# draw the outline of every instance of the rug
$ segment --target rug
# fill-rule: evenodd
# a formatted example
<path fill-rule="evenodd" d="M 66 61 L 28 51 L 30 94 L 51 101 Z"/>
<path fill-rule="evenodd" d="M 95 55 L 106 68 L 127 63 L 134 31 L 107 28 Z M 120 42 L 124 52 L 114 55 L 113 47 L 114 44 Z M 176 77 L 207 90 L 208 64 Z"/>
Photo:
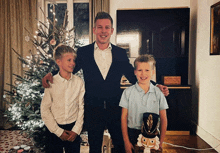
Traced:
<path fill-rule="evenodd" d="M 0 152 L 3 153 L 8 153 L 10 149 L 11 149 L 15 146 L 19 146 L 24 145 L 31 146 L 33 145 L 30 138 L 25 137 L 24 135 L 20 134 L 20 131 L 18 130 L 0 130 Z"/>
<path fill-rule="evenodd" d="M 40 152 L 37 148 L 33 146 L 33 144 L 32 140 L 23 134 L 20 133 L 20 130 L 0 130 L 0 153 L 9 153 L 11 149 L 12 149 L 16 146 L 20 146 L 21 147 L 23 145 L 29 146 L 35 153 L 39 153 Z M 102 152 L 109 153 L 111 153 L 111 148 L 113 147 L 111 142 L 110 135 L 107 130 L 104 132 L 103 139 Z M 82 132 L 80 136 L 82 141 L 81 142 L 81 146 L 80 153 L 89 153 L 88 134 L 87 132 Z"/>
<path fill-rule="evenodd" d="M 14 148 L 16 146 L 20 146 L 24 145 L 29 146 L 35 150 L 37 148 L 33 147 L 33 143 L 30 138 L 28 138 L 24 135 L 20 133 L 20 130 L 0 130 L 0 153 L 9 153 L 10 149 Z M 81 153 L 87 153 L 89 152 L 88 139 L 87 132 L 82 132 L 81 136 L 80 134 L 82 140 L 81 147 Z"/>

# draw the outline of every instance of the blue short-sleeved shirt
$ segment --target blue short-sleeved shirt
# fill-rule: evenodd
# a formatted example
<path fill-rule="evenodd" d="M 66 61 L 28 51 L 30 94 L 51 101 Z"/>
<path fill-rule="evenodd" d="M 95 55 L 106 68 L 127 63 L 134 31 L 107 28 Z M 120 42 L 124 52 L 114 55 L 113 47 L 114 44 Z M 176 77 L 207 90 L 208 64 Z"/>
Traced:
<path fill-rule="evenodd" d="M 119 105 L 120 106 L 124 108 L 128 109 L 128 126 L 129 128 L 140 129 L 143 121 L 143 113 L 149 112 L 154 113 L 159 115 L 159 111 L 161 110 L 168 109 L 168 105 L 166 99 L 164 95 L 158 87 L 155 87 L 151 82 L 150 85 L 149 91 L 145 94 L 145 92 L 136 82 L 136 84 L 124 90 Z"/>

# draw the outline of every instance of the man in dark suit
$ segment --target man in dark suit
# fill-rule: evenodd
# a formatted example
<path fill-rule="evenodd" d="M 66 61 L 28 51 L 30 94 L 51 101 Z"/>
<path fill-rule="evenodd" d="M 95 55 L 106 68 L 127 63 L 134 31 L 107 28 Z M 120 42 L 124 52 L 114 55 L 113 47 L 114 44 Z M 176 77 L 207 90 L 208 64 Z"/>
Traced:
<path fill-rule="evenodd" d="M 74 70 L 74 73 L 81 69 L 83 70 L 83 74 L 85 83 L 86 94 L 85 92 L 85 126 L 88 131 L 88 139 L 89 141 L 90 153 L 101 153 L 101 149 L 103 138 L 103 133 L 105 128 L 107 128 L 111 136 L 114 147 L 114 152 L 120 153 L 124 153 L 124 144 L 121 131 L 121 109 L 119 106 L 119 102 L 121 97 L 122 91 L 120 88 L 120 82 L 122 75 L 125 75 L 128 80 L 133 84 L 137 81 L 135 76 L 133 67 L 130 63 L 125 50 L 114 45 L 110 43 L 110 38 L 114 31 L 113 27 L 113 21 L 111 17 L 108 13 L 102 12 L 98 12 L 95 21 L 95 25 L 93 31 L 96 37 L 96 41 L 89 45 L 79 48 L 77 52 L 76 66 Z M 46 81 L 52 78 L 50 74 L 44 76 L 43 83 L 44 88 L 49 86 Z M 167 87 L 160 85 L 161 90 L 163 91 L 165 95 L 169 94 Z"/>

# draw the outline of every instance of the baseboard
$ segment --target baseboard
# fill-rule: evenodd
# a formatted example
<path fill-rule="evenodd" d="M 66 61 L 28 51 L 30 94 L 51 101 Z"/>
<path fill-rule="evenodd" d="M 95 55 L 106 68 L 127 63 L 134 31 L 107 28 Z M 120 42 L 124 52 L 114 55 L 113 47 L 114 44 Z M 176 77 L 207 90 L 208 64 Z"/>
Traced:
<path fill-rule="evenodd" d="M 200 126 L 196 125 L 197 126 L 197 130 L 196 134 L 207 143 L 218 152 L 220 152 L 220 141 L 215 137 L 206 131 L 202 128 Z"/>

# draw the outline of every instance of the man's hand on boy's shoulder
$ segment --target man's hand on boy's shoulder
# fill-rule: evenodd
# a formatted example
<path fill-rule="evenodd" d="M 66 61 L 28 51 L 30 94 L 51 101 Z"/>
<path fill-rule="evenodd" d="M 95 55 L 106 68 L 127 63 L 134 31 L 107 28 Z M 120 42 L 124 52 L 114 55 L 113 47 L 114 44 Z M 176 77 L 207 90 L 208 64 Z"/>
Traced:
<path fill-rule="evenodd" d="M 60 137 L 61 140 L 63 141 L 67 141 L 69 137 L 67 130 L 64 130 L 61 136 Z"/>
<path fill-rule="evenodd" d="M 169 95 L 169 91 L 168 87 L 160 84 L 155 85 L 160 89 L 165 96 L 168 96 Z"/>
<path fill-rule="evenodd" d="M 53 78 L 52 73 L 49 73 L 45 75 L 42 79 L 42 84 L 44 88 L 49 88 L 50 87 L 49 83 L 50 82 L 53 83 Z M 48 82 L 48 81 L 49 81 L 49 82 Z"/>
<path fill-rule="evenodd" d="M 65 131 L 68 133 L 69 137 L 67 140 L 73 142 L 76 138 L 78 135 L 78 134 L 72 131 Z"/>

